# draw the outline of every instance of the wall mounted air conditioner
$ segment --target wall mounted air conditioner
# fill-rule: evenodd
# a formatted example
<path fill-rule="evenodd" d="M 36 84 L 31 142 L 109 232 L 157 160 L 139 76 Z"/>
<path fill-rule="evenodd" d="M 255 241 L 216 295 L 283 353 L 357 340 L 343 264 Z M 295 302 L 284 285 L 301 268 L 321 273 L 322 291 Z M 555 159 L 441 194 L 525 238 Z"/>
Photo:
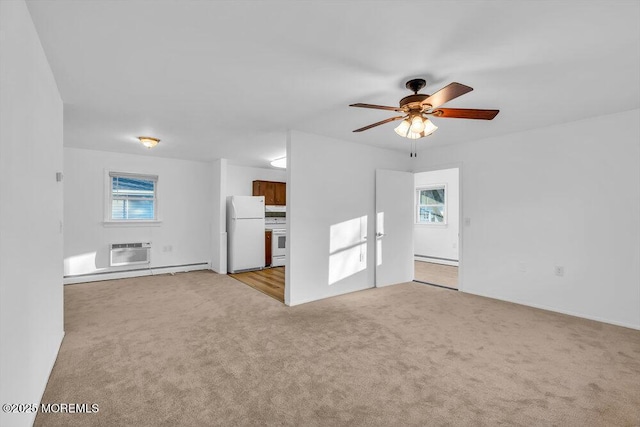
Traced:
<path fill-rule="evenodd" d="M 121 266 L 145 264 L 150 264 L 150 253 L 151 243 L 146 243 L 141 242 L 137 243 L 126 243 L 110 244 L 110 266 Z"/>

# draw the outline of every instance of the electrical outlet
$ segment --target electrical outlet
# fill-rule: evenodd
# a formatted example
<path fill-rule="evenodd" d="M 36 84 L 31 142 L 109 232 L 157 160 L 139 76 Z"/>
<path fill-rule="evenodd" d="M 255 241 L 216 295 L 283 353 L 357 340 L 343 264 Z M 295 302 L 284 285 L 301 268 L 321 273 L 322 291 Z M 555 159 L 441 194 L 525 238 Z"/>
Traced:
<path fill-rule="evenodd" d="M 564 276 L 564 267 L 562 266 L 555 266 L 554 269 L 555 275 L 560 277 Z"/>
<path fill-rule="evenodd" d="M 471 224 L 471 218 L 464 218 L 464 225 L 466 226 L 470 226 Z"/>

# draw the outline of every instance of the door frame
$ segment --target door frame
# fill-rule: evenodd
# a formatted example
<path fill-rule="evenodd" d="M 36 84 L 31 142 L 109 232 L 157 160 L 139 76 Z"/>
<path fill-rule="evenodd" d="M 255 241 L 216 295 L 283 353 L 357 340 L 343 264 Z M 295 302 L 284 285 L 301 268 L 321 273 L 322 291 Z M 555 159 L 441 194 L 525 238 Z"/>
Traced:
<path fill-rule="evenodd" d="M 458 200 L 459 206 L 458 231 L 459 229 L 458 238 L 458 291 L 464 291 L 464 279 L 463 281 L 464 272 L 462 268 L 463 263 L 464 219 L 463 174 L 463 162 L 453 162 L 451 163 L 437 164 L 419 168 L 413 171 L 414 176 L 418 173 L 438 171 L 440 170 L 458 168 Z M 414 193 L 415 191 L 415 180 L 414 182 Z M 414 253 L 415 251 L 415 243 L 414 245 Z"/>

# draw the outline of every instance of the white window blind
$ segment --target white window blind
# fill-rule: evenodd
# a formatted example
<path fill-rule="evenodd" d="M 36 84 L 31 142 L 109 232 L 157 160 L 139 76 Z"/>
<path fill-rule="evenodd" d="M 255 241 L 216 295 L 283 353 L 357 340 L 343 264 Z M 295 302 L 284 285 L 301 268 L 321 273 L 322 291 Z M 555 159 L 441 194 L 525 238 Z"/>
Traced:
<path fill-rule="evenodd" d="M 140 175 L 110 172 L 110 220 L 115 221 L 152 221 L 157 220 L 157 185 L 158 177 L 149 175 Z"/>

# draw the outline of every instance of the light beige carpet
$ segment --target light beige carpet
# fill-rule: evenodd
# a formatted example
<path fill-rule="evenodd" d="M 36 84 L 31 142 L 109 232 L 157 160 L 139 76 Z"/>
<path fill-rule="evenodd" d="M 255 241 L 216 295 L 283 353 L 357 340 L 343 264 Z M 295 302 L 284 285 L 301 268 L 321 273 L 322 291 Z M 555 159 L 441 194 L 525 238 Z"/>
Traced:
<path fill-rule="evenodd" d="M 266 425 L 321 426 L 486 425 L 632 426 L 640 424 L 640 332 L 415 283 L 363 291 L 290 308 L 234 279 L 207 271 L 65 286 L 65 337 L 42 402 L 98 403 L 98 414 L 38 414 L 35 426 L 151 426 Z"/>

